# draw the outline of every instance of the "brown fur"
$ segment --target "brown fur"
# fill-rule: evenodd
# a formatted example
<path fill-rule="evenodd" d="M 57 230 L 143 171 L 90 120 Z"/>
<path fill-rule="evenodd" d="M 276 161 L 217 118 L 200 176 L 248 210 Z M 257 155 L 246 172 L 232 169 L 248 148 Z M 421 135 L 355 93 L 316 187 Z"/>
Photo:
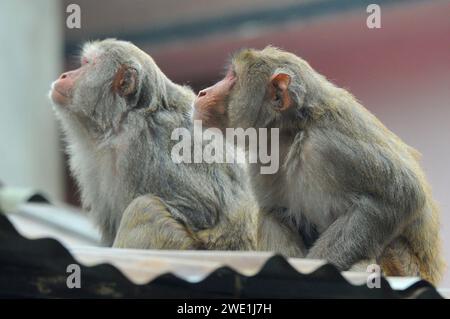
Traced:
<path fill-rule="evenodd" d="M 325 259 L 344 271 L 364 260 L 378 260 L 385 272 L 391 276 L 418 275 L 435 284 L 440 281 L 445 267 L 442 257 L 439 230 L 439 213 L 424 174 L 418 162 L 419 154 L 388 129 L 347 91 L 337 87 L 311 68 L 307 62 L 291 53 L 267 46 L 264 50 L 241 50 L 234 55 L 230 66 L 237 78 L 233 87 L 220 103 L 228 117 L 222 121 L 225 127 L 279 128 L 280 132 L 280 170 L 273 175 L 261 175 L 259 164 L 251 165 L 249 171 L 255 194 L 262 209 L 278 217 L 278 221 L 288 230 L 295 229 L 312 242 L 307 257 Z M 207 99 L 214 100 L 215 87 L 204 90 Z M 201 106 L 203 97 L 198 96 L 196 104 Z"/>

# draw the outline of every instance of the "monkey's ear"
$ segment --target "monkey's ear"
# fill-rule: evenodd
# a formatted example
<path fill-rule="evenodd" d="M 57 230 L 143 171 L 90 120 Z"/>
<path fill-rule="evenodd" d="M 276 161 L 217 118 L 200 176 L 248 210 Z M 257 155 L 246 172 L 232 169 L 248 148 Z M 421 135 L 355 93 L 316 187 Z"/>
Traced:
<path fill-rule="evenodd" d="M 270 79 L 270 85 L 269 89 L 272 100 L 277 104 L 276 109 L 279 111 L 284 111 L 290 108 L 293 104 L 288 90 L 291 80 L 291 76 L 286 73 L 280 72 L 272 75 Z"/>
<path fill-rule="evenodd" d="M 113 84 L 113 91 L 120 95 L 120 96 L 125 97 L 135 93 L 137 91 L 138 75 L 136 69 L 126 66 L 122 66 L 117 72 L 114 79 Z"/>

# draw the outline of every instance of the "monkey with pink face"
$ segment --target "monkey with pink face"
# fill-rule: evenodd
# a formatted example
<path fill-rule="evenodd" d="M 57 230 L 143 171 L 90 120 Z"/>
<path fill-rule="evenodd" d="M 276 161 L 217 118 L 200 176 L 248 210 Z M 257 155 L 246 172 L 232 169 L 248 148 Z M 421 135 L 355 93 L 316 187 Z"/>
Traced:
<path fill-rule="evenodd" d="M 249 173 L 258 204 L 290 232 L 301 235 L 308 251 L 306 257 L 326 259 L 344 271 L 360 261 L 376 259 L 387 275 L 418 275 L 434 284 L 440 281 L 444 268 L 444 263 L 442 258 L 438 209 L 432 197 L 430 188 L 418 161 L 418 153 L 389 130 L 346 91 L 335 86 L 311 68 L 308 63 L 291 53 L 267 46 L 264 50 L 245 49 L 234 54 L 225 78 L 213 86 L 199 92 L 195 105 L 194 119 L 203 120 L 203 127 L 232 128 L 279 128 L 279 140 L 268 143 L 279 143 L 280 169 L 274 174 L 261 174 L 260 163 L 250 164 Z M 271 233 L 270 229 L 259 232 Z"/>
<path fill-rule="evenodd" d="M 85 44 L 81 56 L 81 65 L 78 69 L 64 73 L 53 83 L 50 95 L 55 111 L 64 131 L 70 157 L 70 168 L 80 187 L 83 207 L 89 211 L 100 230 L 105 244 L 128 248 L 168 249 L 270 250 L 289 256 L 303 256 L 302 244 L 298 235 L 289 233 L 271 217 L 261 214 L 242 167 L 236 164 L 173 162 L 171 151 L 176 142 L 170 138 L 174 129 L 185 128 L 192 131 L 192 105 L 196 96 L 190 88 L 176 84 L 169 80 L 149 56 L 131 43 L 110 39 Z M 257 229 L 271 229 L 270 234 L 261 235 Z M 268 227 L 256 227 L 260 222 Z"/>
<path fill-rule="evenodd" d="M 255 249 L 257 206 L 251 195 L 247 182 L 242 177 L 242 168 L 236 165 L 195 163 L 196 164 L 175 163 L 171 157 L 171 149 L 175 141 L 171 140 L 172 131 L 180 127 L 191 129 L 191 109 L 195 95 L 190 88 L 175 84 L 162 73 L 151 57 L 129 42 L 109 40 L 84 44 L 81 56 L 81 65 L 78 69 L 64 73 L 53 83 L 50 95 L 55 111 L 64 131 L 70 157 L 70 168 L 80 187 L 83 207 L 89 211 L 100 229 L 104 244 L 128 248 L 250 250 Z"/>

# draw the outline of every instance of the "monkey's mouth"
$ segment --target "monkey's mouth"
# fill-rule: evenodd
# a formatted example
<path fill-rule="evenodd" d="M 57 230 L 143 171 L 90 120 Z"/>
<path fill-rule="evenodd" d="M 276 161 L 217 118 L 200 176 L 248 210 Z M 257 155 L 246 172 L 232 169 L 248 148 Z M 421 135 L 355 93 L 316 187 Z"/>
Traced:
<path fill-rule="evenodd" d="M 67 92 L 62 92 L 62 91 L 57 89 L 55 85 L 53 85 L 51 93 L 51 97 L 54 102 L 60 105 L 64 106 L 68 104 L 70 102 L 71 98 L 70 94 Z"/>

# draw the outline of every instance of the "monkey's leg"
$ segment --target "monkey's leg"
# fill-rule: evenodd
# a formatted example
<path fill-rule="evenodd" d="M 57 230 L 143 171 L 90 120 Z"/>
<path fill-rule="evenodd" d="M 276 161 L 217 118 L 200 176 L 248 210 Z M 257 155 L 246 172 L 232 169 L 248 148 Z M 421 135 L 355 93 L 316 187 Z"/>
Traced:
<path fill-rule="evenodd" d="M 195 234 L 190 231 L 185 225 L 174 219 L 161 199 L 152 195 L 145 195 L 137 198 L 131 202 L 125 211 L 123 216 L 114 242 L 113 247 L 124 248 L 153 249 L 197 249 L 201 248 L 200 242 L 195 238 Z"/>
<path fill-rule="evenodd" d="M 301 237 L 290 227 L 282 223 L 272 214 L 264 213 L 260 214 L 258 226 L 257 249 L 263 251 L 270 251 L 282 254 L 287 257 L 305 257 L 305 249 Z"/>
<path fill-rule="evenodd" d="M 382 205 L 370 198 L 366 197 L 360 197 L 353 205 L 351 210 L 337 219 L 330 225 L 326 231 L 322 233 L 308 253 L 307 258 L 320 259 L 325 259 L 342 270 L 347 270 L 354 264 L 363 260 L 373 259 L 379 256 L 386 245 L 391 239 L 400 226 L 400 220 L 395 218 L 395 213 L 388 206 Z"/>
<path fill-rule="evenodd" d="M 249 203 L 241 205 L 238 209 L 232 212 L 222 212 L 226 218 L 220 218 L 218 223 L 214 227 L 203 230 L 196 233 L 197 237 L 206 244 L 208 249 L 215 250 L 228 250 L 251 251 L 256 250 L 257 240 L 257 224 L 259 209 L 251 200 Z"/>
<path fill-rule="evenodd" d="M 386 276 L 420 276 L 420 272 L 419 268 L 420 262 L 411 249 L 410 245 L 406 239 L 402 237 L 399 237 L 394 240 L 386 247 L 381 256 L 377 261 L 381 266 Z"/>
<path fill-rule="evenodd" d="M 397 276 L 419 276 L 433 284 L 438 284 L 441 280 L 446 267 L 445 262 L 442 257 L 441 248 L 441 242 L 439 233 L 435 230 L 439 228 L 436 218 L 433 213 L 420 215 L 415 221 L 406 227 L 401 236 L 394 239 L 385 249 L 378 261 L 386 275 Z"/>

